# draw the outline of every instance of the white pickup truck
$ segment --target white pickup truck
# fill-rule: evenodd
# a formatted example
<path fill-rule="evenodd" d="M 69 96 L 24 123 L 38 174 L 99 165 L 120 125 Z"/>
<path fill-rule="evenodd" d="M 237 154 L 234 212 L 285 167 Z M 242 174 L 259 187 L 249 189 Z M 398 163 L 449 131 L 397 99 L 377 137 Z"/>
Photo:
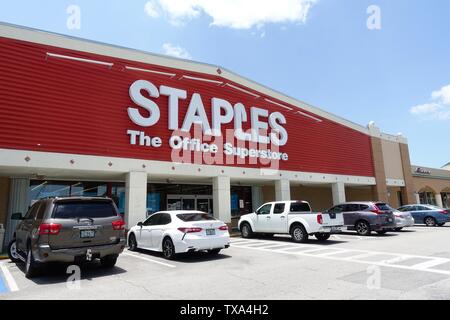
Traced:
<path fill-rule="evenodd" d="M 256 234 L 263 234 L 272 236 L 274 234 L 290 234 L 295 242 L 307 242 L 310 235 L 314 235 L 319 241 L 325 241 L 329 239 L 331 234 L 341 232 L 344 225 L 343 213 L 313 213 L 308 202 L 302 201 L 278 201 L 264 204 L 253 213 L 242 216 L 239 221 L 238 226 L 243 238 L 249 238 Z"/>

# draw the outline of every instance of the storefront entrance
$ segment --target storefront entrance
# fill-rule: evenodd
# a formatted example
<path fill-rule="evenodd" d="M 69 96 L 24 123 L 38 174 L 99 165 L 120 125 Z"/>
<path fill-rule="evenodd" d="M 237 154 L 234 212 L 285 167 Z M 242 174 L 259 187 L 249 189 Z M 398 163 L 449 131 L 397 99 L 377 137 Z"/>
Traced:
<path fill-rule="evenodd" d="M 207 196 L 201 195 L 203 196 L 189 195 L 167 195 L 167 210 L 195 210 L 205 212 L 212 214 L 213 205 L 213 201 L 212 196 Z"/>

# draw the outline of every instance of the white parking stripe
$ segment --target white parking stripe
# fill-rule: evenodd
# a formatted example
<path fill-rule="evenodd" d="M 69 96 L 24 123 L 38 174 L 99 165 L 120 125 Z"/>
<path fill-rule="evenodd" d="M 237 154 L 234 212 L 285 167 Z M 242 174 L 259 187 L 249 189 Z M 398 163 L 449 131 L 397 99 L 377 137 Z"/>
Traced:
<path fill-rule="evenodd" d="M 430 268 L 449 262 L 448 259 L 441 259 L 437 258 L 435 259 L 414 265 L 412 267 L 419 269 L 425 269 Z"/>
<path fill-rule="evenodd" d="M 11 274 L 7 266 L 3 263 L 0 266 L 0 268 L 4 275 L 4 277 L 11 292 L 15 292 L 19 291 L 19 289 L 15 280 Z"/>
<path fill-rule="evenodd" d="M 319 249 L 316 245 L 301 244 L 303 245 L 290 244 L 289 248 L 279 249 L 275 249 L 278 246 L 286 246 L 286 243 L 279 243 L 277 246 L 274 240 L 274 245 L 259 247 L 246 246 L 244 241 L 232 247 L 238 248 L 283 254 L 312 257 L 317 258 L 338 261 L 349 262 L 370 265 L 375 265 L 384 267 L 441 274 L 450 276 L 450 270 L 446 269 L 437 269 L 435 267 L 445 263 L 450 263 L 450 259 L 437 257 L 413 255 L 407 255 L 399 253 L 371 251 L 367 250 L 358 250 L 338 248 L 332 248 L 328 247 Z M 399 263 L 409 259 L 420 259 L 427 261 L 410 266 Z M 348 253 L 350 256 L 341 257 L 335 256 L 342 253 Z M 294 251 L 294 249 L 301 249 L 309 248 L 312 250 L 300 250 Z M 329 252 L 319 253 L 326 250 Z M 254 239 L 250 242 L 254 243 Z M 391 257 L 387 259 L 386 256 Z"/>
<path fill-rule="evenodd" d="M 165 263 L 155 260 L 145 257 L 142 256 L 137 254 L 132 254 L 128 252 L 125 252 L 122 254 L 128 256 L 143 260 L 157 264 L 165 266 L 171 268 L 176 268 L 176 266 L 174 265 L 169 264 Z"/>

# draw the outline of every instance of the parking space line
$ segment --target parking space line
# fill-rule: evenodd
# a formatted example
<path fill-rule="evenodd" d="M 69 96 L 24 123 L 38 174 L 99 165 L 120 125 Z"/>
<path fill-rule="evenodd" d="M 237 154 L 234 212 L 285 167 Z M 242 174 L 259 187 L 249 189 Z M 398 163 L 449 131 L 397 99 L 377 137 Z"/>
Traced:
<path fill-rule="evenodd" d="M 434 267 L 445 263 L 450 261 L 448 259 L 438 258 L 433 258 L 435 259 L 428 261 L 411 266 L 418 269 L 426 269 Z"/>
<path fill-rule="evenodd" d="M 166 263 L 165 263 L 155 260 L 145 257 L 141 256 L 137 254 L 132 254 L 128 252 L 124 252 L 123 255 L 129 256 L 132 257 L 146 261 L 150 262 L 164 266 L 171 268 L 177 268 L 175 267 L 177 266 Z"/>
<path fill-rule="evenodd" d="M 318 258 L 330 260 L 380 266 L 384 267 L 400 269 L 441 274 L 450 276 L 450 270 L 444 270 L 433 268 L 445 263 L 450 263 L 450 259 L 427 256 L 411 255 L 397 253 L 372 251 L 364 250 L 358 250 L 326 247 L 318 249 L 316 246 L 304 244 L 297 248 L 311 248 L 311 250 L 303 250 L 293 251 L 295 245 L 285 249 L 276 249 L 275 246 L 285 246 L 285 243 L 281 243 L 277 245 L 270 246 L 256 247 L 246 246 L 245 241 L 241 244 L 235 245 L 234 247 L 238 248 L 268 252 L 279 254 L 285 254 Z M 412 266 L 397 264 L 409 259 L 422 259 L 429 260 Z M 339 257 L 333 256 L 341 253 L 348 253 L 353 255 L 346 257 Z M 370 257 L 375 258 L 377 256 L 384 256 L 378 260 L 376 259 L 372 261 L 365 259 Z M 331 250 L 331 252 L 319 253 L 315 253 L 327 250 Z M 386 256 L 393 257 L 386 259 Z"/>
<path fill-rule="evenodd" d="M 11 292 L 15 292 L 19 291 L 19 289 L 15 280 L 11 274 L 7 266 L 3 263 L 0 266 L 0 268 L 4 276 L 5 281 L 6 279 L 7 285 L 8 287 Z"/>

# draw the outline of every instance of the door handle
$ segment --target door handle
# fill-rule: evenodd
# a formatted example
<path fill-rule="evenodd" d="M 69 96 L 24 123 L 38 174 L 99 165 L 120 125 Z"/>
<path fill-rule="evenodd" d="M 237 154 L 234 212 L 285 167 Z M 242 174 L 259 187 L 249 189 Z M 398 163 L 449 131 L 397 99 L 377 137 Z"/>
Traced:
<path fill-rule="evenodd" d="M 287 217 L 282 216 L 279 218 L 284 219 Z"/>
<path fill-rule="evenodd" d="M 271 219 L 271 217 L 269 216 L 267 216 L 266 219 Z"/>

